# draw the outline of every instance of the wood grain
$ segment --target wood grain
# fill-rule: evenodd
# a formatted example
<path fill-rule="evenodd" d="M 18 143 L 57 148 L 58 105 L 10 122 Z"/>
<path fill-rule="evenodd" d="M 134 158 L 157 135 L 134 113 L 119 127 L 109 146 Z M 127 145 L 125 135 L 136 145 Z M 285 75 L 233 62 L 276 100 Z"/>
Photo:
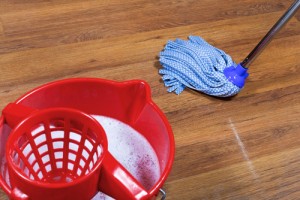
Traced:
<path fill-rule="evenodd" d="M 188 89 L 179 95 L 168 94 L 158 73 L 160 66 L 157 56 L 168 39 L 184 38 L 190 35 L 199 35 L 215 46 L 226 51 L 238 62 L 244 58 L 293 1 L 267 0 L 201 0 L 159 0 L 155 1 L 137 0 L 106 0 L 102 1 L 62 0 L 42 1 L 0 0 L 0 109 L 29 90 L 48 82 L 71 77 L 96 77 L 121 81 L 133 79 L 143 79 L 150 84 L 154 101 L 166 115 L 173 129 L 176 143 L 176 155 L 172 171 L 164 187 L 170 199 L 299 199 L 300 193 L 300 142 L 299 138 L 300 126 L 300 13 L 298 12 L 252 65 L 249 70 L 250 75 L 245 87 L 237 96 L 227 99 L 214 98 Z M 0 199 L 6 199 L 5 193 L 1 192 Z"/>
<path fill-rule="evenodd" d="M 4 34 L 2 22 L 0 20 L 0 37 L 3 37 Z"/>

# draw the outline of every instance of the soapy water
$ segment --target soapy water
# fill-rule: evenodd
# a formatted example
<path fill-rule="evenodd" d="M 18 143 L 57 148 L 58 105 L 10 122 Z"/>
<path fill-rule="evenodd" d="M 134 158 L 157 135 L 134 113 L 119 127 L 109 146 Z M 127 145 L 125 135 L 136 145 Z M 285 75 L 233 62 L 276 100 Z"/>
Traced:
<path fill-rule="evenodd" d="M 160 168 L 158 159 L 156 154 L 154 150 L 150 144 L 145 137 L 128 125 L 115 119 L 103 116 L 92 115 L 102 126 L 107 136 L 108 142 L 108 150 L 115 158 L 122 165 L 143 185 L 146 190 L 151 189 L 160 178 Z M 112 199 L 112 198 L 100 192 L 91 200 L 108 200 Z"/>

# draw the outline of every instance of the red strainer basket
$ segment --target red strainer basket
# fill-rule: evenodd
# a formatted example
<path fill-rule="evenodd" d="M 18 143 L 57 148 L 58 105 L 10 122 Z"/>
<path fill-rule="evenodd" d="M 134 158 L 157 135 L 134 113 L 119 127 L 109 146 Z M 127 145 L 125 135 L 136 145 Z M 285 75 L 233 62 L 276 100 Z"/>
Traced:
<path fill-rule="evenodd" d="M 61 199 L 72 199 L 72 196 L 78 195 L 84 198 L 91 199 L 95 193 L 88 192 L 93 190 L 84 191 L 84 196 L 82 196 L 82 187 L 87 184 L 97 185 L 97 179 L 91 177 L 98 173 L 97 167 L 102 163 L 104 152 L 107 148 L 107 140 L 103 130 L 100 125 L 87 115 L 75 110 L 60 108 L 54 108 L 40 111 L 28 117 L 15 128 L 8 140 L 7 145 L 7 160 L 9 164 L 9 170 L 12 186 L 17 188 L 32 199 L 45 199 L 46 195 L 50 195 L 55 199 L 53 192 L 61 197 Z M 61 188 L 68 189 L 68 190 L 56 192 Z M 71 194 L 67 193 L 72 190 Z"/>
<path fill-rule="evenodd" d="M 53 108 L 49 109 L 34 111 L 14 128 L 8 139 L 6 147 L 7 148 L 6 155 L 11 184 L 13 190 L 12 199 L 25 199 L 38 200 L 42 199 L 51 200 L 72 200 L 77 199 L 86 200 L 90 199 L 100 190 L 118 199 L 142 199 L 148 194 L 143 188 L 109 153 L 106 135 L 99 123 L 90 116 L 80 111 L 66 108 Z"/>

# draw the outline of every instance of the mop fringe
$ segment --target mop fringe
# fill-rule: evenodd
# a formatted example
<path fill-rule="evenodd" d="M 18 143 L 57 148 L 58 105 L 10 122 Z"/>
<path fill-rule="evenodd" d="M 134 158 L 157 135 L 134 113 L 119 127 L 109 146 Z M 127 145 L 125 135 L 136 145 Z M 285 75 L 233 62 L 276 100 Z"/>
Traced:
<path fill-rule="evenodd" d="M 186 87 L 214 96 L 225 97 L 232 96 L 238 93 L 241 89 L 229 81 L 228 81 L 223 72 L 225 68 L 232 66 L 236 67 L 236 63 L 233 62 L 232 58 L 223 51 L 211 45 L 199 36 L 189 36 L 187 40 L 176 39 L 175 41 L 168 41 L 164 49 L 159 56 L 159 60 L 163 68 L 158 71 L 162 76 L 165 86 L 168 87 L 168 92 L 174 92 L 179 95 Z"/>

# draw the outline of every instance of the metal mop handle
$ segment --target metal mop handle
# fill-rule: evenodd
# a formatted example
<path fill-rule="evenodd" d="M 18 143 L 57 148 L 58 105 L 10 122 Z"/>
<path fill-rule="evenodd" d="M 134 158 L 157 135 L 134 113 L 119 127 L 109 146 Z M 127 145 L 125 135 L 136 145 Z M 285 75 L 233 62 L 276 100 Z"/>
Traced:
<path fill-rule="evenodd" d="M 295 13 L 298 9 L 300 6 L 300 0 L 296 0 L 285 13 L 276 23 L 269 31 L 264 37 L 258 44 L 244 60 L 240 63 L 244 68 L 248 68 L 249 66 L 262 51 L 263 51 L 264 47 L 266 47 L 273 37 L 289 20 Z"/>

